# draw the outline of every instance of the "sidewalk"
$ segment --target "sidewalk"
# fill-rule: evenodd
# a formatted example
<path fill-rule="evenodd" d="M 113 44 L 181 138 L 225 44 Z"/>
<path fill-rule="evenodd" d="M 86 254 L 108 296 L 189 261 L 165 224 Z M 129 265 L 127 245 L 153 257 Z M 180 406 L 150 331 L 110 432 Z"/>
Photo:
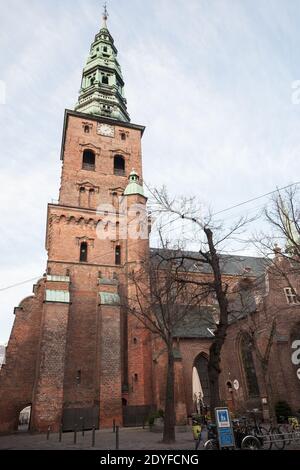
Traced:
<path fill-rule="evenodd" d="M 0 450 L 28 449 L 39 450 L 60 450 L 65 449 L 116 450 L 116 436 L 111 429 L 96 430 L 95 447 L 92 447 L 92 431 L 85 431 L 83 437 L 81 432 L 77 432 L 77 443 L 74 445 L 74 433 L 63 433 L 62 438 L 62 442 L 60 443 L 58 434 L 51 434 L 48 441 L 46 434 L 35 434 L 22 433 L 5 436 L 0 436 Z M 126 450 L 194 450 L 195 444 L 191 431 L 177 433 L 175 445 L 168 445 L 162 444 L 162 434 L 151 432 L 147 429 L 137 428 L 121 428 L 119 434 L 119 450 Z"/>
<path fill-rule="evenodd" d="M 51 434 L 48 441 L 46 434 L 35 434 L 21 433 L 4 436 L 0 436 L 0 450 L 84 450 L 116 450 L 116 434 L 112 432 L 112 429 L 96 430 L 95 437 L 95 447 L 92 447 L 92 431 L 85 431 L 83 437 L 81 432 L 77 432 L 77 441 L 74 445 L 74 433 L 64 433 L 62 436 L 62 442 L 59 442 L 59 434 Z M 162 434 L 151 432 L 147 429 L 137 428 L 120 428 L 119 437 L 119 450 L 195 450 L 195 442 L 193 438 L 191 428 L 185 432 L 178 432 L 176 435 L 176 443 L 172 445 L 166 445 L 162 443 Z M 300 450 L 300 442 L 286 446 L 285 450 Z M 203 440 L 200 445 L 199 450 L 203 450 Z M 203 436 L 204 441 L 206 436 Z"/>

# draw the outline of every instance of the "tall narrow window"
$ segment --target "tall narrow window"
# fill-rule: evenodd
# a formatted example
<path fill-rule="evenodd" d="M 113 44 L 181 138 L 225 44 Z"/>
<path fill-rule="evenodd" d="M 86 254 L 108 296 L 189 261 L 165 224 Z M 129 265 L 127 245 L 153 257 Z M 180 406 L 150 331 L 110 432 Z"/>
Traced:
<path fill-rule="evenodd" d="M 87 262 L 88 247 L 86 242 L 82 242 L 80 246 L 80 262 Z"/>
<path fill-rule="evenodd" d="M 108 76 L 104 76 L 106 75 L 102 76 L 102 84 L 107 84 L 108 85 L 109 84 L 109 80 Z"/>
<path fill-rule="evenodd" d="M 118 246 L 116 246 L 115 251 L 115 263 L 116 265 L 120 265 L 121 263 L 121 248 L 118 244 Z"/>
<path fill-rule="evenodd" d="M 252 348 L 250 343 L 250 339 L 248 335 L 243 335 L 240 345 L 241 351 L 241 355 L 243 366 L 245 376 L 246 380 L 249 397 L 255 397 L 259 396 L 259 390 L 256 373 L 255 366 L 253 359 L 252 352 Z"/>
<path fill-rule="evenodd" d="M 76 379 L 77 385 L 80 385 L 81 381 L 81 370 L 78 370 L 76 375 Z"/>
<path fill-rule="evenodd" d="M 94 189 L 90 189 L 89 192 L 88 197 L 89 195 L 88 200 L 88 204 L 90 208 L 93 205 L 94 195 L 95 192 Z"/>
<path fill-rule="evenodd" d="M 86 149 L 85 151 L 84 149 L 83 155 L 82 168 L 86 170 L 95 170 L 95 154 L 93 151 Z"/>
<path fill-rule="evenodd" d="M 85 189 L 84 187 L 80 187 L 79 192 L 79 206 L 83 206 L 84 204 Z"/>
<path fill-rule="evenodd" d="M 114 160 L 114 174 L 120 176 L 124 176 L 125 174 L 125 162 L 124 158 L 120 155 L 115 155 Z"/>

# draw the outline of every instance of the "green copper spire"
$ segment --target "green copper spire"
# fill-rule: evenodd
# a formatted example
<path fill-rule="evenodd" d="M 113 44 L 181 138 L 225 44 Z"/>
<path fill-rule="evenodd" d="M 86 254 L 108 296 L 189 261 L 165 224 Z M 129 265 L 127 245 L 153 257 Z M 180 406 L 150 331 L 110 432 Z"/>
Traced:
<path fill-rule="evenodd" d="M 76 111 L 99 116 L 107 117 L 121 121 L 129 122 L 130 118 L 127 109 L 127 102 L 124 96 L 124 83 L 120 66 L 117 60 L 118 51 L 114 45 L 114 41 L 107 28 L 107 22 L 108 16 L 106 4 L 104 8 L 102 27 L 92 43 L 90 53 L 88 57 L 86 65 L 83 70 L 82 82 L 78 102 L 75 107 Z"/>
<path fill-rule="evenodd" d="M 133 169 L 130 174 L 129 177 L 129 182 L 126 188 L 125 187 L 124 195 L 136 195 L 138 194 L 144 196 L 144 193 L 143 188 L 140 184 L 139 179 L 139 177 L 135 170 Z"/>

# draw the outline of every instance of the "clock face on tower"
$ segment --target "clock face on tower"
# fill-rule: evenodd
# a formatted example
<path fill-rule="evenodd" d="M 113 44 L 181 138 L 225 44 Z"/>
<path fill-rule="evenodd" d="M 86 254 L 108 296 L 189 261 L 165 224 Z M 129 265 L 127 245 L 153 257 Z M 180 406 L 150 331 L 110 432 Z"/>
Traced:
<path fill-rule="evenodd" d="M 103 136 L 112 137 L 114 137 L 114 127 L 110 125 L 101 123 L 99 123 L 97 127 L 97 133 Z"/>

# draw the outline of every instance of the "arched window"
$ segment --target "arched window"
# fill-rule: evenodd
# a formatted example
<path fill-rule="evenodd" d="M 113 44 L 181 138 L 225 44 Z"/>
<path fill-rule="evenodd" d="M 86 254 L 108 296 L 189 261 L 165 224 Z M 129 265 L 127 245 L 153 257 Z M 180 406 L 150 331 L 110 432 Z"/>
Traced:
<path fill-rule="evenodd" d="M 124 158 L 120 155 L 115 155 L 114 158 L 114 174 L 120 176 L 124 176 L 125 174 L 125 162 Z"/>
<path fill-rule="evenodd" d="M 116 246 L 115 251 L 115 263 L 116 265 L 120 265 L 121 263 L 121 248 L 118 244 L 118 246 Z"/>
<path fill-rule="evenodd" d="M 82 168 L 86 170 L 90 170 L 94 171 L 95 169 L 95 154 L 92 150 L 86 149 L 83 153 Z"/>
<path fill-rule="evenodd" d="M 31 413 L 32 406 L 30 405 L 20 411 L 19 415 L 18 430 L 20 432 L 25 432 L 29 431 L 30 427 Z"/>
<path fill-rule="evenodd" d="M 109 83 L 109 77 L 105 75 L 103 75 L 102 78 L 102 84 L 104 84 L 108 85 Z"/>
<path fill-rule="evenodd" d="M 82 242 L 80 246 L 80 262 L 87 262 L 88 248 L 88 246 L 86 242 Z"/>
<path fill-rule="evenodd" d="M 242 336 L 240 345 L 241 357 L 247 386 L 248 392 L 249 397 L 255 397 L 259 396 L 259 390 L 256 373 L 255 367 L 252 354 L 252 348 L 250 342 L 250 336 L 246 334 Z"/>
<path fill-rule="evenodd" d="M 193 394 L 196 394 L 198 402 L 200 400 L 201 404 L 208 405 L 210 401 L 210 393 L 208 373 L 208 359 L 201 353 L 194 359 L 193 370 Z M 199 403 L 197 405 L 201 406 Z"/>

